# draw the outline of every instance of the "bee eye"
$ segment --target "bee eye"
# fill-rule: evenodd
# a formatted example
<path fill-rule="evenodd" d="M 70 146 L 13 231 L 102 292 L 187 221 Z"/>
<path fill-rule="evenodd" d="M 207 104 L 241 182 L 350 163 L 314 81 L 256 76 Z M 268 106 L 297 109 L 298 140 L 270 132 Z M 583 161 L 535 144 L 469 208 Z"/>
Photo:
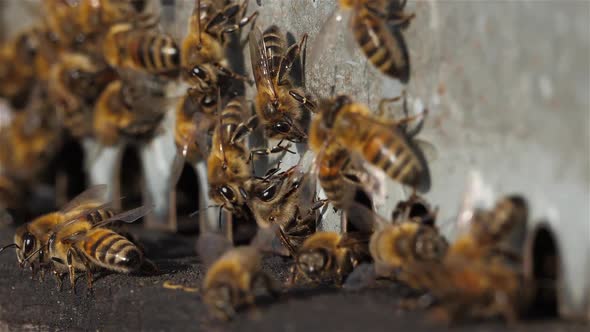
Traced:
<path fill-rule="evenodd" d="M 201 78 L 199 79 L 205 80 L 207 77 L 207 75 L 205 71 L 199 66 L 195 66 L 190 72 L 191 76 Z"/>
<path fill-rule="evenodd" d="M 257 195 L 260 199 L 266 202 L 270 201 L 271 200 L 276 196 L 277 192 L 278 185 L 274 184 L 269 187 Z"/>
<path fill-rule="evenodd" d="M 27 256 L 34 250 L 35 246 L 35 238 L 32 234 L 28 232 L 24 234 L 23 241 L 23 247 L 24 255 Z"/>
<path fill-rule="evenodd" d="M 236 198 L 234 191 L 229 187 L 227 186 L 223 186 L 219 188 L 219 193 L 230 202 L 234 202 Z"/>
<path fill-rule="evenodd" d="M 276 123 L 275 123 L 273 127 L 275 131 L 282 133 L 287 133 L 289 132 L 291 127 L 287 122 L 281 121 Z"/>
<path fill-rule="evenodd" d="M 206 96 L 202 98 L 201 103 L 203 106 L 208 107 L 214 106 L 217 102 L 216 98 L 212 96 Z"/>

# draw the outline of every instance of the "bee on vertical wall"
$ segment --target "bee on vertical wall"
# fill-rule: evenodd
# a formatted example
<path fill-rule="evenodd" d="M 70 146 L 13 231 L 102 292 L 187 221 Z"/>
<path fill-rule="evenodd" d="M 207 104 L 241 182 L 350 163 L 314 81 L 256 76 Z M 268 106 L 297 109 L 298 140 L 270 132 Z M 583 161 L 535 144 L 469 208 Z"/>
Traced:
<path fill-rule="evenodd" d="M 124 74 L 120 79 L 113 81 L 107 85 L 94 105 L 93 132 L 98 141 L 104 145 L 113 145 L 118 143 L 121 139 L 133 142 L 149 140 L 158 134 L 161 122 L 171 100 L 165 96 L 164 83 L 153 76 L 147 76 L 135 72 Z"/>
<path fill-rule="evenodd" d="M 239 4 L 232 2 L 227 3 L 208 0 L 196 0 L 194 9 L 190 18 L 187 36 L 182 40 L 181 53 L 182 71 L 183 77 L 192 87 L 206 94 L 214 94 L 219 86 L 223 90 L 234 80 L 249 81 L 246 77 L 232 71 L 229 66 L 226 48 L 229 34 L 240 30 L 255 19 L 258 13 L 254 12 L 251 16 L 246 16 L 248 1 L 246 0 Z"/>
<path fill-rule="evenodd" d="M 116 68 L 139 70 L 154 74 L 159 74 L 173 76 L 177 74 L 180 67 L 180 51 L 175 41 L 172 37 L 160 32 L 155 29 L 156 22 L 151 22 L 147 20 L 121 23 L 111 26 L 104 39 L 102 45 L 103 54 L 108 64 Z"/>
<path fill-rule="evenodd" d="M 390 178 L 419 191 L 428 191 L 430 187 L 430 175 L 428 166 L 422 151 L 413 139 L 417 132 L 410 133 L 402 129 L 402 124 L 410 120 L 410 118 L 394 121 L 389 121 L 373 115 L 367 106 L 352 100 L 349 96 L 342 95 L 331 99 L 325 99 L 320 103 L 319 112 L 314 118 L 310 127 L 309 147 L 317 153 L 321 151 L 331 144 L 338 144 L 365 161 L 376 169 L 381 171 Z M 421 128 L 420 124 L 417 128 Z"/>
<path fill-rule="evenodd" d="M 270 250 L 283 255 L 295 256 L 304 241 L 316 231 L 316 224 L 319 219 L 317 202 L 315 196 L 316 184 L 315 179 L 305 170 L 304 165 L 301 163 L 285 171 L 277 173 L 280 166 L 269 170 L 265 176 L 253 178 L 248 199 L 248 204 L 259 227 L 264 228 L 276 226 L 276 234 L 283 247 L 270 248 Z"/>
<path fill-rule="evenodd" d="M 300 42 L 291 46 L 287 50 L 287 43 L 284 36 L 278 27 L 273 25 L 262 33 L 258 28 L 253 29 L 249 38 L 250 56 L 257 89 L 255 100 L 256 115 L 240 126 L 233 140 L 238 140 L 260 125 L 264 130 L 265 138 L 287 140 L 294 142 L 303 142 L 307 137 L 306 130 L 311 112 L 314 111 L 314 105 L 303 89 L 294 85 L 291 76 L 291 71 L 296 61 L 301 61 L 300 55 L 306 45 L 307 35 L 303 36 Z"/>
<path fill-rule="evenodd" d="M 65 53 L 60 57 L 60 61 L 54 65 L 51 70 L 49 89 L 49 96 L 56 106 L 58 115 L 63 121 L 64 125 L 74 137 L 84 137 L 92 134 L 92 112 L 94 103 L 107 85 L 116 78 L 116 73 L 110 68 L 82 54 L 70 53 Z"/>
<path fill-rule="evenodd" d="M 407 28 L 415 15 L 409 14 L 404 11 L 407 0 L 379 0 L 375 1 L 361 0 L 339 0 L 339 7 L 330 17 L 321 30 L 318 38 L 314 44 L 314 52 L 311 56 L 312 63 L 318 59 L 320 50 L 331 44 L 330 39 L 336 39 L 339 31 L 350 31 L 354 40 L 361 49 L 371 64 L 384 74 L 403 83 L 408 83 L 410 76 L 410 62 L 408 49 L 402 31 Z M 346 34 L 345 38 L 352 38 Z"/>

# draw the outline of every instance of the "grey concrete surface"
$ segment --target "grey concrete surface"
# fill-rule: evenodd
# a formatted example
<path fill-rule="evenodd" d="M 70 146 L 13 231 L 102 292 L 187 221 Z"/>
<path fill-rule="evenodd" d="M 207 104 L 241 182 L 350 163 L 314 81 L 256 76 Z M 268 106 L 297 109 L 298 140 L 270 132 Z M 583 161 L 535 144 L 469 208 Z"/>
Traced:
<path fill-rule="evenodd" d="M 575 317 L 590 316 L 590 37 L 590 1 L 409 1 L 408 10 L 416 12 L 416 18 L 405 34 L 412 57 L 412 78 L 407 88 L 412 109 L 419 112 L 424 105 L 431 112 L 422 136 L 437 147 L 437 158 L 431 164 L 433 187 L 427 198 L 440 207 L 442 221 L 451 220 L 455 217 L 468 173 L 477 169 L 498 194 L 521 192 L 530 202 L 533 223 L 547 221 L 556 233 L 562 258 L 563 298 L 563 312 Z M 315 94 L 326 95 L 334 84 L 337 92 L 351 93 L 374 108 L 382 97 L 397 95 L 402 88 L 397 82 L 385 81 L 355 50 L 348 56 L 344 39 L 324 46 L 324 55 L 307 68 L 308 86 Z M 275 22 L 298 38 L 304 33 L 309 33 L 309 48 L 313 47 L 323 23 L 335 8 L 336 0 L 263 0 L 260 8 L 251 0 L 250 9 L 260 11 L 259 23 L 262 27 Z M 3 35 L 22 25 L 21 14 L 14 14 L 15 1 L 3 0 Z M 400 191 L 398 186 L 390 184 L 391 196 L 379 211 L 387 215 Z M 175 2 L 188 7 L 192 0 Z"/>

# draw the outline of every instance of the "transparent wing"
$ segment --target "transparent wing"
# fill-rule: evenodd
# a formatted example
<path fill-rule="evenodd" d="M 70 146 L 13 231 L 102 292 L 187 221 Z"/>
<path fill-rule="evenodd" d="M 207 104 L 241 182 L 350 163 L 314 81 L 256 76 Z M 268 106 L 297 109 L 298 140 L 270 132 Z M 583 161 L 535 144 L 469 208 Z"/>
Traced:
<path fill-rule="evenodd" d="M 277 94 L 274 87 L 273 80 L 274 79 L 271 75 L 271 66 L 269 54 L 267 53 L 267 49 L 262 36 L 262 32 L 258 26 L 256 26 L 251 30 L 249 37 L 249 44 L 251 65 L 258 91 L 263 90 L 271 92 L 274 98 L 277 98 Z"/>
<path fill-rule="evenodd" d="M 468 232 L 475 212 L 481 209 L 489 209 L 493 207 L 494 195 L 492 187 L 485 183 L 481 174 L 478 170 L 472 170 L 468 176 L 465 190 L 456 222 L 456 226 L 460 233 Z"/>
<path fill-rule="evenodd" d="M 89 204 L 99 203 L 97 205 L 104 202 L 106 194 L 108 188 L 106 184 L 99 184 L 101 185 L 96 185 L 89 188 L 74 198 L 63 207 L 60 212 L 66 215 L 80 208 L 80 206 L 86 206 Z"/>
<path fill-rule="evenodd" d="M 349 221 L 359 230 L 364 233 L 371 233 L 377 230 L 382 228 L 391 223 L 371 209 L 359 203 L 353 201 L 346 209 L 346 214 Z"/>
<path fill-rule="evenodd" d="M 438 152 L 435 146 L 431 143 L 425 140 L 421 139 L 413 139 L 412 141 L 415 146 L 420 149 L 420 150 L 424 156 L 425 159 L 430 163 L 437 160 L 439 156 L 438 157 Z"/>
<path fill-rule="evenodd" d="M 344 47 L 345 54 L 341 54 L 340 59 L 352 58 L 354 46 L 354 43 L 350 42 L 352 32 L 349 26 L 352 13 L 352 11 L 340 8 L 336 8 L 330 15 L 313 41 L 309 58 L 309 63 L 312 68 L 333 62 L 328 57 L 327 51 L 334 50 L 342 50 L 344 44 Z"/>
<path fill-rule="evenodd" d="M 232 243 L 224 235 L 220 233 L 210 232 L 202 232 L 199 236 L 197 243 L 197 249 L 199 256 L 205 265 L 208 267 L 210 266 L 229 249 L 232 248 Z"/>
<path fill-rule="evenodd" d="M 288 248 L 288 242 L 281 241 L 282 234 L 279 225 L 275 224 L 265 228 L 263 227 L 259 228 L 256 235 L 250 244 L 262 252 L 267 252 L 284 256 L 294 255 L 296 251 L 292 248 Z"/>
<path fill-rule="evenodd" d="M 136 208 L 120 213 L 93 225 L 92 228 L 96 228 L 103 227 L 113 222 L 117 221 L 121 221 L 127 223 L 132 223 L 143 217 L 153 210 L 153 206 L 142 206 L 137 208 Z"/>

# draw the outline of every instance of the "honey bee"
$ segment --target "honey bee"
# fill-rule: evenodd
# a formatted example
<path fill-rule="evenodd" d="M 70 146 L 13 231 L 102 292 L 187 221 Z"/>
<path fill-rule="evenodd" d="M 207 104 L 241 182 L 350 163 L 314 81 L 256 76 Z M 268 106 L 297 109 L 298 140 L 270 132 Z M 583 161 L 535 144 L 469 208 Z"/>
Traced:
<path fill-rule="evenodd" d="M 342 285 L 347 276 L 353 271 L 355 267 L 364 262 L 370 262 L 371 258 L 368 247 L 369 237 L 366 233 L 354 233 L 350 232 L 342 234 L 322 231 L 323 232 L 316 232 L 305 240 L 299 249 L 295 258 L 295 264 L 293 268 L 292 283 L 297 281 L 301 277 L 314 282 L 333 281 L 338 285 Z"/>
<path fill-rule="evenodd" d="M 130 23 L 121 23 L 111 26 L 106 35 L 102 44 L 103 54 L 105 59 L 108 64 L 116 68 L 131 69 L 148 72 L 154 74 L 159 74 L 173 76 L 178 72 L 180 65 L 180 51 L 175 41 L 171 36 L 161 33 L 154 29 L 154 23 L 145 21 Z"/>
<path fill-rule="evenodd" d="M 209 232 L 200 234 L 198 242 L 198 253 L 208 267 L 205 277 L 202 283 L 202 292 L 203 300 L 213 315 L 218 318 L 224 320 L 231 319 L 239 308 L 245 305 L 254 305 L 255 299 L 254 289 L 260 284 L 273 296 L 278 295 L 278 286 L 275 280 L 262 270 L 261 261 L 261 254 L 256 246 L 244 246 L 232 247 L 230 240 L 219 234 Z"/>
<path fill-rule="evenodd" d="M 315 110 L 315 105 L 311 102 L 310 97 L 306 95 L 302 88 L 294 86 L 290 76 L 295 61 L 300 58 L 300 53 L 306 43 L 307 35 L 303 36 L 299 44 L 295 44 L 286 49 L 287 42 L 277 26 L 272 25 L 263 33 L 257 28 L 251 31 L 249 44 L 251 61 L 257 88 L 257 94 L 255 100 L 256 115 L 240 126 L 233 140 L 238 140 L 257 127 L 259 123 L 264 127 L 265 138 L 303 142 L 307 137 L 306 131 L 311 111 Z"/>
<path fill-rule="evenodd" d="M 252 180 L 248 201 L 248 205 L 260 227 L 267 228 L 272 225 L 279 226 L 275 229 L 283 248 L 271 248 L 271 250 L 279 254 L 295 256 L 304 241 L 316 231 L 319 204 L 314 202 L 316 185 L 310 174 L 305 173 L 301 163 L 283 172 L 277 173 L 280 166 L 270 170 L 263 178 L 256 178 Z"/>
<path fill-rule="evenodd" d="M 49 88 L 49 97 L 53 101 L 57 108 L 58 116 L 63 119 L 64 126 L 71 132 L 74 137 L 84 137 L 92 133 L 91 121 L 93 106 L 100 94 L 110 81 L 115 80 L 116 74 L 113 70 L 94 61 L 89 57 L 81 54 L 73 53 L 66 53 L 61 56 L 60 61 L 52 67 Z"/>
<path fill-rule="evenodd" d="M 152 138 L 158 131 L 160 123 L 164 116 L 167 104 L 171 101 L 165 96 L 163 83 L 155 79 L 145 79 L 141 76 L 132 75 L 110 82 L 100 95 L 94 106 L 93 128 L 94 134 L 98 141 L 105 145 L 113 145 L 124 139 L 134 142 Z"/>
<path fill-rule="evenodd" d="M 442 263 L 435 266 L 412 266 L 413 271 L 410 271 L 415 282 L 425 288 L 435 297 L 439 304 L 433 310 L 436 320 L 451 321 L 461 318 L 484 318 L 500 316 L 511 322 L 515 321 L 519 312 L 527 300 L 527 289 L 524 283 L 522 267 L 522 255 L 520 251 L 528 217 L 528 207 L 524 198 L 517 195 L 503 197 L 490 209 L 483 209 L 476 206 L 473 198 L 468 197 L 474 193 L 468 192 L 457 222 L 463 232 L 450 246 Z M 426 269 L 431 273 L 425 274 Z"/>
<path fill-rule="evenodd" d="M 410 286 L 414 286 L 413 276 L 407 274 L 406 269 L 415 265 L 426 264 L 438 264 L 442 262 L 447 252 L 449 246 L 447 240 L 439 231 L 435 224 L 436 212 L 429 209 L 418 211 L 428 203 L 420 197 L 413 195 L 407 200 L 399 202 L 393 213 L 393 217 L 391 222 L 380 220 L 372 236 L 369 244 L 371 255 L 375 262 L 377 275 L 388 277 L 394 277 Z"/>
<path fill-rule="evenodd" d="M 336 31 L 342 31 L 352 31 L 353 38 L 371 64 L 384 74 L 403 83 L 408 83 L 410 76 L 410 61 L 408 49 L 402 31 L 408 27 L 415 14 L 407 14 L 404 10 L 407 0 L 380 0 L 376 1 L 360 0 L 339 0 L 339 7 L 330 17 L 323 27 L 318 39 L 314 44 L 316 49 L 311 56 L 313 62 L 318 56 L 319 49 L 325 49 L 330 43 L 325 39 L 336 38 Z M 345 22 L 349 26 L 349 30 L 344 27 Z"/>
<path fill-rule="evenodd" d="M 318 154 L 331 144 L 337 144 L 343 147 L 349 152 L 360 157 L 376 170 L 380 170 L 392 179 L 422 192 L 428 191 L 430 187 L 430 175 L 424 154 L 412 138 L 418 133 L 414 130 L 411 134 L 401 129 L 402 122 L 409 121 L 410 117 L 397 121 L 388 121 L 373 115 L 365 105 L 355 102 L 349 96 L 341 95 L 329 100 L 323 100 L 320 105 L 320 112 L 314 118 L 310 127 L 309 147 Z M 420 124 L 417 128 L 421 128 Z"/>
<path fill-rule="evenodd" d="M 244 104 L 244 100 L 238 97 L 229 101 L 223 110 L 219 113 L 217 124 L 213 132 L 213 136 L 211 140 L 211 149 L 207 157 L 207 163 L 208 179 L 210 191 L 209 195 L 213 201 L 229 211 L 238 215 L 243 215 L 245 210 L 248 189 L 246 185 L 252 174 L 252 170 L 249 161 L 249 151 L 244 142 L 230 142 L 231 138 L 238 125 L 248 114 Z M 206 144 L 201 137 L 199 146 L 203 146 Z M 199 135 L 203 138 L 203 133 Z"/>
<path fill-rule="evenodd" d="M 88 189 L 74 198 L 59 211 L 40 216 L 29 222 L 17 228 L 14 239 L 14 243 L 4 247 L 2 250 L 9 247 L 15 247 L 18 261 L 21 268 L 29 263 L 34 274 L 41 269 L 48 267 L 49 260 L 47 254 L 46 245 L 52 230 L 58 225 L 73 218 L 80 217 L 84 211 L 87 211 L 87 220 L 96 223 L 112 216 L 111 212 L 106 209 L 95 209 L 103 204 L 103 199 L 107 189 L 106 185 L 97 185 Z"/>
<path fill-rule="evenodd" d="M 47 253 L 52 265 L 54 273 L 58 279 L 58 284 L 61 289 L 61 280 L 65 272 L 69 274 L 72 290 L 75 290 L 75 281 L 76 271 L 86 271 L 88 288 L 92 288 L 92 271 L 100 268 L 122 273 L 130 273 L 138 270 L 144 262 L 143 252 L 129 239 L 105 226 L 116 221 L 131 223 L 147 214 L 151 208 L 145 207 L 140 207 L 115 215 L 110 214 L 109 218 L 105 219 L 101 217 L 98 223 L 94 214 L 84 214 L 80 217 L 71 219 L 58 225 L 50 231 L 50 235 L 47 241 Z"/>
<path fill-rule="evenodd" d="M 238 31 L 255 19 L 259 12 L 246 16 L 248 0 L 240 4 L 231 2 L 223 7 L 224 2 L 207 0 L 197 0 L 189 21 L 188 32 L 181 45 L 181 59 L 183 71 L 183 76 L 192 87 L 206 94 L 214 94 L 218 87 L 224 88 L 232 80 L 248 81 L 248 79 L 230 70 L 225 48 L 226 44 L 226 34 Z"/>
<path fill-rule="evenodd" d="M 0 164 L 3 168 L 3 172 L 8 175 L 24 180 L 33 180 L 45 167 L 51 160 L 59 147 L 61 140 L 61 128 L 57 122 L 45 95 L 31 98 L 31 101 L 25 110 L 15 114 L 9 127 L 0 132 Z M 33 92 L 36 95 L 43 92 Z"/>

